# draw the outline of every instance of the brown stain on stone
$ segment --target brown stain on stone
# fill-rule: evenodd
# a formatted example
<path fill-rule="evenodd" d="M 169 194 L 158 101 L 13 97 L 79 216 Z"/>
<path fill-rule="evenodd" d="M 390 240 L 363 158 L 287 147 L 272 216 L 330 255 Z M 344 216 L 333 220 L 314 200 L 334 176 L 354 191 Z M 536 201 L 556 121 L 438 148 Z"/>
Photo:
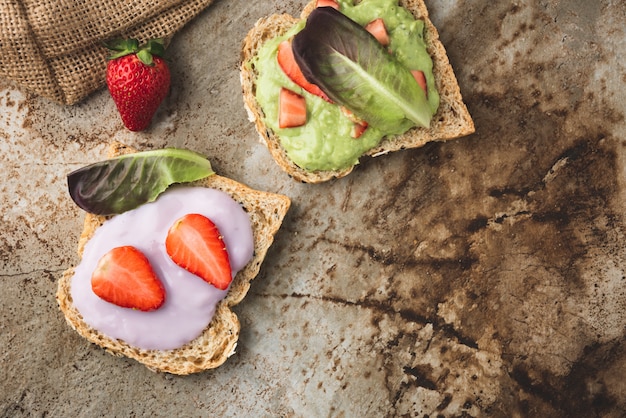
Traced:
<path fill-rule="evenodd" d="M 371 326 L 381 329 L 388 317 L 400 317 L 405 324 L 432 325 L 435 334 L 470 350 L 482 350 L 481 341 L 492 340 L 501 352 L 503 374 L 499 377 L 500 397 L 493 402 L 459 394 L 445 394 L 437 409 L 444 416 L 460 395 L 465 409 L 477 408 L 481 416 L 540 415 L 565 417 L 585 411 L 597 416 L 626 407 L 608 384 L 612 359 L 623 361 L 622 337 L 606 342 L 597 340 L 592 326 L 576 316 L 568 300 L 585 302 L 597 268 L 590 247 L 620 258 L 614 238 L 624 233 L 618 183 L 622 168 L 618 160 L 623 146 L 613 133 L 615 127 L 624 124 L 624 109 L 613 107 L 605 99 L 606 80 L 596 80 L 592 68 L 584 67 L 578 57 L 589 53 L 605 64 L 613 58 L 598 42 L 588 42 L 576 28 L 588 28 L 609 9 L 589 5 L 584 16 L 568 16 L 569 26 L 561 29 L 563 9 L 535 1 L 530 5 L 489 4 L 483 15 L 473 10 L 474 19 L 461 15 L 449 19 L 460 35 L 442 31 L 443 43 L 452 47 L 452 58 L 478 133 L 456 142 L 429 144 L 421 149 L 364 161 L 359 169 L 385 173 L 384 190 L 370 190 L 355 181 L 346 181 L 341 207 L 346 216 L 357 216 L 357 223 L 375 239 L 361 239 L 356 230 L 344 239 L 329 238 L 341 220 L 331 219 L 310 248 L 341 248 L 355 264 L 348 266 L 334 265 L 326 273 L 333 277 L 352 267 L 356 272 L 365 262 L 380 266 L 380 275 L 387 278 L 384 297 L 374 287 L 356 301 L 337 296 L 330 285 L 320 300 L 367 310 L 371 315 Z M 444 360 L 437 367 L 407 363 L 399 371 L 393 362 L 386 371 L 388 382 L 403 375 L 402 385 L 387 384 L 393 406 L 417 388 L 443 392 L 453 377 Z M 419 335 L 407 331 L 389 338 L 385 355 L 410 352 Z M 454 322 L 448 323 L 443 316 L 460 300 Z M 544 50 L 555 51 L 555 38 L 562 42 L 563 55 L 544 55 Z M 504 36 L 503 19 L 513 21 L 516 27 Z M 301 222 L 314 221 L 306 218 L 318 209 L 315 205 L 305 209 Z M 514 44 L 518 49 L 513 61 L 504 56 Z M 620 319 L 626 318 L 626 305 L 621 305 Z M 520 42 L 527 46 L 526 54 L 519 54 Z M 290 294 L 284 297 L 306 298 L 310 295 Z M 460 54 L 467 46 L 474 54 Z M 482 56 L 472 45 L 481 44 Z M 364 203 L 357 198 L 370 193 Z M 453 361 L 441 350 L 441 358 Z M 454 361 L 472 361 L 457 356 Z M 489 378 L 476 376 L 480 383 Z"/>

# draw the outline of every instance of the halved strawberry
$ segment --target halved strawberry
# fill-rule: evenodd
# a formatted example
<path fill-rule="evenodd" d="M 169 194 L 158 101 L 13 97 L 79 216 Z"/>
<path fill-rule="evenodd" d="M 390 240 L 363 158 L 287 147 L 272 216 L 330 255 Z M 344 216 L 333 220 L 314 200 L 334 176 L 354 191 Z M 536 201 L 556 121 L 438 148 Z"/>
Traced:
<path fill-rule="evenodd" d="M 112 249 L 100 259 L 92 275 L 91 284 L 93 292 L 102 299 L 121 307 L 137 309 L 143 311 L 151 311 L 159 308 L 165 302 L 165 289 L 152 268 L 149 261 L 141 251 L 132 246 L 120 246 Z"/>
<path fill-rule="evenodd" d="M 316 7 L 332 7 L 338 10 L 339 8 L 339 4 L 334 0 L 317 0 L 316 5 Z"/>
<path fill-rule="evenodd" d="M 278 47 L 277 60 L 279 65 L 285 74 L 295 83 L 310 93 L 318 96 L 329 102 L 332 102 L 328 97 L 318 86 L 307 81 L 296 61 L 293 52 L 291 42 L 287 40 L 280 42 Z"/>
<path fill-rule="evenodd" d="M 280 92 L 279 99 L 279 128 L 289 128 L 301 126 L 305 124 L 307 120 L 306 109 L 306 102 L 304 97 L 290 90 L 283 87 Z"/>
<path fill-rule="evenodd" d="M 225 290 L 232 281 L 232 272 L 228 255 L 223 239 L 218 229 L 210 219 L 200 214 L 187 214 L 176 221 L 169 229 L 165 244 L 167 253 L 176 264 L 206 281 L 221 290 Z"/>
<path fill-rule="evenodd" d="M 427 88 L 427 84 L 426 79 L 424 73 L 420 70 L 411 70 L 411 73 L 426 95 L 428 95 Z"/>
<path fill-rule="evenodd" d="M 378 18 L 366 24 L 365 29 L 369 32 L 384 46 L 389 45 L 390 41 L 388 33 L 386 27 L 382 18 Z"/>

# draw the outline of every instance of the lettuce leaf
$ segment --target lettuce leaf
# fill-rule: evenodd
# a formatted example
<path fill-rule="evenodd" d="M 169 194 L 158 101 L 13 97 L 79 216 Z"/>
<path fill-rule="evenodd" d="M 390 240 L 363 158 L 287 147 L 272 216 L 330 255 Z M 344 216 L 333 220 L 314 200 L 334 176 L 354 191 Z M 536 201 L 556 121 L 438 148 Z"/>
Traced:
<path fill-rule="evenodd" d="M 400 64 L 373 36 L 357 23 L 333 8 L 327 7 L 319 7 L 312 11 L 308 18 L 304 29 L 294 36 L 292 45 L 295 58 L 305 77 L 310 82 L 316 84 L 336 103 L 347 108 L 370 125 L 385 132 L 392 132 L 408 120 L 419 126 L 428 127 L 433 114 L 424 92 L 415 80 L 409 69 Z"/>
<path fill-rule="evenodd" d="M 87 212 L 99 215 L 109 215 L 118 214 L 135 208 L 145 203 L 153 201 L 172 184 L 195 181 L 208 176 L 214 174 L 210 163 L 204 156 L 189 150 L 170 148 L 157 150 L 140 152 L 121 156 L 86 166 L 70 173 L 67 177 L 69 193 L 76 204 Z"/>

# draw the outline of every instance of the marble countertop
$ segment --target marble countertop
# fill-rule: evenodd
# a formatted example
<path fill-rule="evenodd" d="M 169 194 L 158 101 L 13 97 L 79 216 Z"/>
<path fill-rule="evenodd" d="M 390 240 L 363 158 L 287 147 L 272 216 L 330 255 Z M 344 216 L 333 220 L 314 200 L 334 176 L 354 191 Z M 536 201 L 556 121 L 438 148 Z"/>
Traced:
<path fill-rule="evenodd" d="M 60 106 L 0 79 L 0 203 L 2 210 L 0 229 L 0 334 L 1 354 L 0 416 L 242 416 L 433 417 L 590 416 L 617 417 L 626 415 L 626 271 L 625 220 L 626 188 L 626 2 L 540 1 L 518 3 L 451 0 L 426 2 L 458 78 L 465 101 L 475 121 L 476 133 L 466 138 L 363 160 L 351 176 L 319 185 L 298 184 L 279 169 L 261 143 L 243 108 L 238 69 L 240 43 L 258 18 L 278 11 L 297 15 L 305 2 L 218 0 L 175 36 L 169 47 L 173 85 L 150 130 L 135 134 L 123 128 L 106 88 L 73 106 Z M 56 283 L 64 270 L 78 262 L 76 247 L 84 216 L 67 195 L 65 175 L 74 169 L 103 158 L 112 139 L 142 149 L 172 146 L 189 148 L 209 156 L 217 172 L 258 189 L 282 193 L 293 199 L 291 208 L 246 299 L 235 310 L 243 326 L 236 354 L 218 369 L 186 377 L 154 373 L 132 360 L 114 357 L 79 337 L 66 323 L 55 302 Z"/>

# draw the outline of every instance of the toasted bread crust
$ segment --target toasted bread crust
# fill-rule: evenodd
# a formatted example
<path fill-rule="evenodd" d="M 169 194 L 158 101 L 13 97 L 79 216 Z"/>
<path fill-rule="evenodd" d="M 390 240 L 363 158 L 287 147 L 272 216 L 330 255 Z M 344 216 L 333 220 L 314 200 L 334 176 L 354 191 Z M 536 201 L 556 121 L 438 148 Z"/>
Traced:
<path fill-rule="evenodd" d="M 257 191 L 230 179 L 216 175 L 212 175 L 191 185 L 213 188 L 224 191 L 241 204 L 250 216 L 254 239 L 254 257 L 235 277 L 227 295 L 217 306 L 212 321 L 199 337 L 180 348 L 172 350 L 146 350 L 131 346 L 123 341 L 109 338 L 86 324 L 72 302 L 70 287 L 74 269 L 67 269 L 59 281 L 56 297 L 60 308 L 70 326 L 86 339 L 104 348 L 110 353 L 130 357 L 142 363 L 152 370 L 182 375 L 194 373 L 220 366 L 234 353 L 240 330 L 238 318 L 231 308 L 239 303 L 247 293 L 251 282 L 257 275 L 267 252 L 290 206 L 289 198 L 279 194 Z M 85 245 L 106 219 L 105 217 L 87 214 L 84 221 L 84 226 L 78 245 L 78 253 L 82 257 Z M 117 142 L 111 146 L 110 157 L 136 151 Z"/>
<path fill-rule="evenodd" d="M 427 49 L 433 60 L 433 72 L 440 97 L 439 109 L 433 118 L 429 128 L 414 127 L 402 135 L 385 137 L 381 143 L 364 154 L 374 157 L 398 150 L 420 147 L 431 141 L 443 141 L 471 134 L 475 129 L 472 119 L 463 101 L 458 83 L 436 29 L 429 18 L 427 9 L 422 0 L 400 0 L 399 4 L 411 12 L 415 18 L 424 20 Z M 248 33 L 242 44 L 240 74 L 244 104 L 249 116 L 260 136 L 261 142 L 265 144 L 278 165 L 293 178 L 301 182 L 318 183 L 346 176 L 353 170 L 354 166 L 342 170 L 308 171 L 301 168 L 291 161 L 280 143 L 279 137 L 265 125 L 263 112 L 255 98 L 257 74 L 252 61 L 264 43 L 274 37 L 282 35 L 297 23 L 299 19 L 285 14 L 262 17 Z M 315 7 L 316 0 L 312 0 L 302 11 L 300 19 L 305 19 Z"/>

